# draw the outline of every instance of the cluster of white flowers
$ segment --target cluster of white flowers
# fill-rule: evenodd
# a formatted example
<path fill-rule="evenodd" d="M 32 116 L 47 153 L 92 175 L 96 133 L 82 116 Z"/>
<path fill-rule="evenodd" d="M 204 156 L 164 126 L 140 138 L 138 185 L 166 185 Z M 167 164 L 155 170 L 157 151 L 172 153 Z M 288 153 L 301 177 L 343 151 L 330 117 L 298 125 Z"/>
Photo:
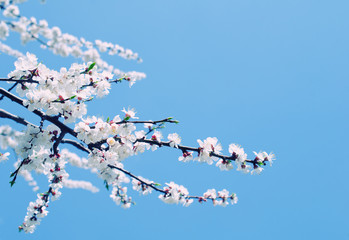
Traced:
<path fill-rule="evenodd" d="M 7 6 L 3 12 L 3 14 L 5 17 L 12 18 L 16 18 L 19 14 L 19 10 L 17 6 L 11 4 Z"/>
<path fill-rule="evenodd" d="M 59 133 L 60 132 L 59 128 L 53 125 L 49 125 L 46 130 L 41 129 L 33 126 L 28 125 L 24 135 L 18 139 L 18 143 L 15 150 L 19 158 L 24 159 L 21 163 L 21 171 L 26 170 L 30 171 L 34 170 L 38 173 L 48 173 L 48 172 L 54 163 L 56 156 L 53 156 L 50 150 L 52 146 L 54 140 Z"/>
<path fill-rule="evenodd" d="M 272 153 L 269 154 L 265 152 L 260 151 L 259 153 L 255 152 L 253 153 L 257 156 L 255 158 L 256 164 L 254 164 L 254 168 L 251 172 L 251 174 L 259 174 L 265 169 L 261 167 L 266 164 L 263 162 L 268 161 L 271 166 L 274 159 L 275 161 L 275 155 Z"/>
<path fill-rule="evenodd" d="M 123 164 L 114 159 L 113 158 L 114 154 L 113 153 L 109 154 L 108 152 L 95 150 L 93 154 L 92 153 L 89 159 L 90 160 L 90 164 L 98 169 L 98 176 L 108 185 L 114 186 L 115 185 L 120 185 L 124 183 L 129 183 L 130 179 L 122 172 L 116 169 L 108 167 L 110 166 L 108 165 L 112 165 L 117 167 L 121 169 L 123 169 Z"/>
<path fill-rule="evenodd" d="M 170 146 L 173 148 L 178 148 L 178 144 L 179 146 L 181 142 L 181 140 L 180 136 L 176 133 L 173 133 L 168 135 L 168 139 L 170 142 Z"/>
<path fill-rule="evenodd" d="M 23 44 L 35 40 L 40 42 L 42 47 L 50 49 L 55 54 L 65 57 L 71 55 L 77 58 L 81 58 L 85 62 L 96 62 L 97 66 L 118 76 L 129 76 L 130 86 L 137 80 L 145 78 L 145 74 L 140 72 L 133 71 L 127 72 L 122 71 L 109 64 L 101 58 L 100 53 L 106 52 L 110 55 L 117 55 L 123 58 L 137 60 L 140 62 L 142 61 L 138 54 L 129 49 L 125 49 L 117 44 L 113 44 L 96 39 L 94 43 L 86 40 L 83 38 L 79 38 L 70 34 L 64 33 L 57 26 L 50 28 L 46 20 L 38 20 L 34 17 L 27 18 L 22 16 L 20 16 L 19 9 L 15 4 L 20 2 L 18 1 L 0 1 L 0 7 L 3 11 L 3 16 L 10 19 L 6 21 L 0 21 L 0 39 L 5 40 L 9 35 L 9 30 L 11 30 L 19 33 Z M 39 37 L 44 37 L 48 42 L 43 42 Z"/>
<path fill-rule="evenodd" d="M 173 182 L 169 182 L 171 183 L 166 183 L 167 186 L 163 188 L 163 189 L 165 193 L 159 195 L 159 199 L 160 199 L 164 202 L 170 204 L 179 204 L 179 203 L 186 207 L 190 205 L 193 201 L 193 199 L 188 198 L 189 194 L 188 190 L 183 186 L 181 185 L 176 184 Z"/>
<path fill-rule="evenodd" d="M 183 151 L 183 155 L 178 158 L 179 161 L 186 162 L 193 160 L 193 152 L 187 151 Z"/>
<path fill-rule="evenodd" d="M 92 62 L 88 65 L 82 64 L 73 64 L 68 71 L 66 68 L 61 68 L 60 72 L 48 69 L 44 64 L 38 64 L 37 59 L 35 55 L 27 53 L 27 55 L 18 59 L 15 63 L 16 69 L 7 76 L 13 79 L 18 79 L 19 84 L 16 89 L 19 95 L 26 98 L 24 104 L 31 112 L 35 109 L 45 110 L 47 115 L 52 116 L 60 115 L 64 117 L 66 123 L 74 122 L 78 118 L 80 118 L 85 115 L 87 111 L 85 102 L 91 100 L 94 96 L 101 97 L 109 94 L 110 82 L 114 75 L 106 71 L 99 72 Z"/>
<path fill-rule="evenodd" d="M 200 147 L 200 151 L 197 158 L 194 160 L 196 160 L 202 163 L 207 163 L 210 165 L 215 161 L 219 159 L 211 155 L 211 153 L 215 153 L 220 154 L 220 152 L 222 149 L 221 145 L 218 142 L 217 138 L 207 137 L 209 138 L 205 139 L 202 143 L 202 141 L 198 139 L 197 142 L 199 143 Z"/>
<path fill-rule="evenodd" d="M 28 207 L 27 210 L 27 215 L 26 215 L 23 223 L 19 228 L 20 232 L 22 230 L 27 233 L 33 233 L 36 227 L 36 226 L 40 224 L 41 218 L 47 216 L 48 212 L 46 209 L 48 204 L 43 197 L 47 195 L 39 194 L 36 196 L 38 197 L 36 201 L 34 202 L 30 202 Z"/>
<path fill-rule="evenodd" d="M 74 132 L 78 133 L 77 138 L 81 140 L 87 144 L 94 142 L 100 141 L 107 138 L 110 135 L 117 135 L 119 132 L 119 125 L 115 124 L 114 121 L 115 119 L 115 122 L 119 122 L 121 120 L 119 116 L 120 115 L 118 115 L 114 117 L 113 121 L 107 122 L 103 121 L 103 119 L 95 117 L 88 118 L 84 119 L 82 119 L 82 121 L 75 125 Z M 130 127 L 132 127 L 132 124 L 130 124 Z"/>
<path fill-rule="evenodd" d="M 38 197 L 35 202 L 30 202 L 29 206 L 27 209 L 27 213 L 22 224 L 19 228 L 20 231 L 24 231 L 27 233 L 33 233 L 37 225 L 40 224 L 41 218 L 45 217 L 49 213 L 46 209 L 50 200 L 54 201 L 58 199 L 61 195 L 60 189 L 63 188 L 63 182 L 67 179 L 69 175 L 64 169 L 66 161 L 58 156 L 54 156 L 50 158 L 52 160 L 50 166 L 54 165 L 47 174 L 49 178 L 50 183 L 48 191 L 37 195 Z"/>
<path fill-rule="evenodd" d="M 117 185 L 113 187 L 112 192 L 110 196 L 114 202 L 118 205 L 120 205 L 124 208 L 129 208 L 133 202 L 131 197 L 127 196 L 127 187 L 121 187 L 118 185 Z"/>
<path fill-rule="evenodd" d="M 231 193 L 233 194 L 229 195 L 229 191 L 228 191 L 225 189 L 222 190 L 217 192 L 215 189 L 210 189 L 206 191 L 203 196 L 199 201 L 203 201 L 212 200 L 214 206 L 222 206 L 224 207 L 228 205 L 229 203 L 229 199 L 231 204 L 236 204 L 238 200 L 238 198 L 235 193 Z"/>
<path fill-rule="evenodd" d="M 198 156 L 194 158 L 192 151 L 182 150 L 183 154 L 178 159 L 183 162 L 193 161 L 197 161 L 202 163 L 206 163 L 210 165 L 216 162 L 216 166 L 220 168 L 220 170 L 224 171 L 228 171 L 234 168 L 233 161 L 237 167 L 237 171 L 240 171 L 244 173 L 259 174 L 263 171 L 263 166 L 267 160 L 271 166 L 274 159 L 275 161 L 275 155 L 272 153 L 260 152 L 258 153 L 254 152 L 255 156 L 256 156 L 254 160 L 248 160 L 243 148 L 236 144 L 229 144 L 229 152 L 232 156 L 222 156 L 221 153 L 222 148 L 220 144 L 216 138 L 209 137 L 203 141 L 197 140 L 199 144 L 198 152 Z M 170 144 L 171 147 L 177 147 L 178 149 L 178 144 L 174 145 L 172 141 L 173 135 L 169 136 Z M 252 163 L 253 167 L 247 164 L 247 162 Z M 180 140 L 179 136 L 176 134 L 176 138 Z"/>
<path fill-rule="evenodd" d="M 240 145 L 234 144 L 230 144 L 229 147 L 229 152 L 234 160 L 237 166 L 237 170 L 242 172 L 247 173 L 250 171 L 251 166 L 247 165 L 246 165 L 245 161 L 247 160 L 247 154 L 244 153 L 244 149 L 239 146 Z M 216 164 L 222 171 L 225 170 L 227 171 L 233 169 L 233 165 L 231 160 L 224 159 L 220 159 Z"/>
<path fill-rule="evenodd" d="M 6 149 L 9 147 L 14 148 L 17 146 L 20 139 L 23 134 L 23 133 L 12 129 L 10 126 L 4 125 L 6 126 L 0 126 L 0 146 L 2 149 Z M 26 170 L 23 170 L 18 173 L 28 182 L 29 186 L 33 186 L 33 191 L 37 191 L 39 188 L 36 181 L 35 181 L 30 172 Z M 9 152 L 4 153 L 4 154 L 0 153 L 0 162 L 3 161 L 8 160 L 8 156 L 11 154 Z M 18 167 L 20 163 L 19 162 L 21 161 L 17 161 L 14 165 L 16 169 Z"/>
<path fill-rule="evenodd" d="M 151 193 L 153 189 L 149 186 L 156 184 L 154 182 L 144 178 L 140 176 L 137 177 L 142 181 L 140 181 L 134 178 L 132 181 L 133 189 L 134 190 L 140 192 L 144 195 L 150 194 Z"/>

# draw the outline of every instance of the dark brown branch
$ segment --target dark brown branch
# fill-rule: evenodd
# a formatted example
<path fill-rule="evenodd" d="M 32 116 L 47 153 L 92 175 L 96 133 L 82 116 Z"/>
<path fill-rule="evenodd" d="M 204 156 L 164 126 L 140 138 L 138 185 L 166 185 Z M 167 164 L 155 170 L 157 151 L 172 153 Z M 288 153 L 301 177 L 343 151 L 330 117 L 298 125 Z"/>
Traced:
<path fill-rule="evenodd" d="M 62 138 L 61 143 L 66 144 L 70 144 L 83 151 L 89 154 L 91 153 L 91 151 L 83 145 L 80 143 L 76 141 L 68 139 L 63 139 Z"/>
<path fill-rule="evenodd" d="M 0 109 L 0 118 L 7 118 L 15 121 L 16 122 L 25 126 L 30 125 L 36 128 L 40 128 L 39 127 L 33 124 L 18 116 L 12 114 L 2 109 Z M 82 144 L 76 141 L 68 139 L 63 139 L 62 138 L 61 143 L 66 144 L 70 144 L 83 151 L 87 153 L 91 153 L 89 152 L 91 151 Z"/>
<path fill-rule="evenodd" d="M 52 117 L 47 115 L 41 111 L 39 110 L 33 110 L 32 112 L 38 116 L 42 119 L 44 119 L 54 124 L 61 129 L 62 132 L 66 132 L 75 137 L 77 137 L 77 133 L 75 133 L 73 129 L 69 128 L 69 127 L 58 120 L 58 117 Z M 20 98 L 14 95 L 6 90 L 2 88 L 0 88 L 0 94 L 2 94 L 6 97 L 10 99 L 11 101 L 15 102 L 24 107 L 27 108 L 23 103 L 23 99 Z"/>
<path fill-rule="evenodd" d="M 12 180 L 10 181 L 11 187 L 14 185 L 16 180 L 21 167 L 25 164 L 28 164 L 31 160 L 28 158 L 26 158 L 22 160 L 20 164 L 17 168 L 13 173 L 11 173 L 10 177 L 12 177 Z"/>
<path fill-rule="evenodd" d="M 12 114 L 2 109 L 0 109 L 0 118 L 7 118 L 13 120 L 18 123 L 26 126 L 29 125 L 36 127 L 39 127 L 35 125 L 25 120 L 25 119 L 18 116 Z"/>
<path fill-rule="evenodd" d="M 110 121 L 109 123 L 122 124 L 132 123 L 135 124 L 142 124 L 147 123 L 157 125 L 155 124 L 161 123 L 163 124 L 167 122 L 170 123 L 178 123 L 180 122 L 176 120 L 172 120 L 172 117 L 170 117 L 165 119 L 153 121 L 151 120 L 125 120 L 125 119 L 121 121 L 117 122 Z M 96 126 L 91 126 L 90 129 L 94 129 L 95 127 Z M 151 132 L 155 129 L 152 129 L 148 132 Z"/>
<path fill-rule="evenodd" d="M 116 169 L 137 180 L 141 182 L 143 184 L 159 192 L 165 193 L 167 192 L 163 190 L 158 188 L 153 184 L 152 183 L 150 184 L 142 180 L 136 176 L 134 175 L 130 172 L 125 170 L 126 169 L 120 168 L 119 167 L 109 164 L 108 163 L 108 167 L 114 169 Z"/>
<path fill-rule="evenodd" d="M 7 79 L 0 78 L 0 81 L 12 82 L 21 83 L 39 83 L 38 81 L 30 79 L 15 79 L 11 78 Z"/>
<path fill-rule="evenodd" d="M 52 148 L 53 148 L 53 152 L 56 156 L 58 153 L 58 147 L 64 137 L 66 133 L 67 132 L 64 132 L 62 131 L 57 139 L 55 139 L 55 141 Z"/>
<path fill-rule="evenodd" d="M 178 123 L 178 121 L 176 120 L 172 120 L 172 118 L 170 117 L 165 119 L 153 121 L 152 120 L 144 121 L 140 120 L 135 121 L 123 120 L 119 122 L 115 122 L 115 124 L 132 123 L 138 124 L 143 123 L 155 124 L 167 122 L 172 123 Z"/>

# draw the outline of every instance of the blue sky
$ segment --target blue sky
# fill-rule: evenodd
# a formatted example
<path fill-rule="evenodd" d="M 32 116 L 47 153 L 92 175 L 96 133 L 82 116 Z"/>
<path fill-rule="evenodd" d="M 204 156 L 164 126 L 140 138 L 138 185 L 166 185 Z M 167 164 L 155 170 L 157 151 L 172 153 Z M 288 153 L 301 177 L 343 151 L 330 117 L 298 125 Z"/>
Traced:
<path fill-rule="evenodd" d="M 36 196 L 21 178 L 12 189 L 8 183 L 13 159 L 0 166 L 0 240 L 15 239 L 94 239 L 98 238 L 165 239 L 345 239 L 349 238 L 348 221 L 349 207 L 348 174 L 346 169 L 348 142 L 349 38 L 348 30 L 349 21 L 347 1 L 312 1 L 308 0 L 260 1 L 237 0 L 167 1 L 148 0 L 118 1 L 105 0 L 97 1 L 48 1 L 44 6 L 35 0 L 20 5 L 22 15 L 46 19 L 51 26 L 59 26 L 63 31 L 90 40 L 99 39 L 117 43 L 138 52 L 145 61 L 140 64 L 115 57 L 107 57 L 108 61 L 124 70 L 145 71 L 148 77 L 130 88 L 126 84 L 114 86 L 110 96 L 89 104 L 89 114 L 106 117 L 120 114 L 123 107 L 133 106 L 141 119 L 160 119 L 172 116 L 180 121 L 180 125 L 167 125 L 164 133 L 178 132 L 184 145 L 198 146 L 196 140 L 217 136 L 226 154 L 230 143 L 241 144 L 250 157 L 256 151 L 262 150 L 275 152 L 277 160 L 259 176 L 244 175 L 236 171 L 222 172 L 217 168 L 192 162 L 184 164 L 178 161 L 179 152 L 163 149 L 127 159 L 124 167 L 134 173 L 161 183 L 172 181 L 187 187 L 190 193 L 198 195 L 210 188 L 227 189 L 238 194 L 239 204 L 224 208 L 196 203 L 189 208 L 161 203 L 156 193 L 145 197 L 129 190 L 137 205 L 125 210 L 115 205 L 101 181 L 90 172 L 69 168 L 71 178 L 91 181 L 102 190 L 96 194 L 80 190 L 64 189 L 60 200 L 49 204 L 49 213 L 32 236 L 17 232 L 17 227 L 23 220 L 29 202 L 35 200 Z M 22 47 L 17 34 L 13 33 L 6 43 L 24 52 L 29 51 L 35 53 L 41 61 L 51 68 L 67 67 L 78 59 L 61 58 L 43 50 L 34 42 Z M 2 78 L 12 71 L 14 59 L 1 53 L 0 57 Z M 0 107 L 35 120 L 32 115 L 6 101 L 1 101 Z M 45 189 L 47 180 L 39 176 L 41 190 Z M 13 124 L 2 119 L 1 124 Z"/>

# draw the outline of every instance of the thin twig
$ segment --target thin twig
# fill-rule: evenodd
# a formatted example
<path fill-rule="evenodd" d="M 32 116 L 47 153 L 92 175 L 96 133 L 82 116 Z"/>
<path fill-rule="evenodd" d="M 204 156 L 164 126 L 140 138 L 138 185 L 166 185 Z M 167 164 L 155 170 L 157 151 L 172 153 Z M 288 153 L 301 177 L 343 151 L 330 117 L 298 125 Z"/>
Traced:
<path fill-rule="evenodd" d="M 12 89 L 17 86 L 18 83 L 17 82 L 6 91 L 11 92 Z M 3 94 L 0 98 L 0 102 L 4 97 L 4 96 Z"/>
<path fill-rule="evenodd" d="M 176 120 L 172 120 L 172 118 L 167 118 L 165 119 L 153 121 L 151 120 L 144 121 L 140 120 L 139 121 L 137 120 L 135 121 L 123 120 L 119 122 L 115 122 L 115 124 L 132 123 L 138 124 L 143 123 L 156 124 L 165 122 L 174 123 L 178 123 L 178 121 Z"/>
<path fill-rule="evenodd" d="M 65 144 L 69 144 L 74 146 L 79 149 L 89 154 L 91 153 L 91 151 L 83 145 L 80 143 L 76 141 L 69 139 L 63 139 L 62 138 L 61 143 Z"/>
<path fill-rule="evenodd" d="M 108 163 L 108 167 L 114 169 L 116 169 L 124 173 L 134 179 L 138 180 L 142 184 L 147 186 L 153 189 L 166 195 L 169 194 L 168 192 L 164 190 L 157 187 L 156 186 L 154 183 L 148 183 L 145 181 L 139 178 L 130 172 L 122 168 L 109 164 Z M 217 199 L 215 199 L 210 197 L 205 198 L 201 196 L 186 196 L 185 199 L 197 199 L 200 201 L 205 200 L 203 199 L 208 199 L 213 201 Z M 223 197 L 217 196 L 217 198 L 224 199 Z M 233 199 L 233 195 L 228 198 Z"/>

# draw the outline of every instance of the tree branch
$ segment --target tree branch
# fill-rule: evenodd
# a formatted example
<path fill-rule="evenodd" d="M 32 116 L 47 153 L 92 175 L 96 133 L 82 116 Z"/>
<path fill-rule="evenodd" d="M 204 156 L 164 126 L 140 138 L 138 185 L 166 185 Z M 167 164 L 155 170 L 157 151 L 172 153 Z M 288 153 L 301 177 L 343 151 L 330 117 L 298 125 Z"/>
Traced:
<path fill-rule="evenodd" d="M 151 121 L 153 120 L 144 121 L 140 120 L 135 121 L 123 120 L 119 122 L 115 122 L 115 124 L 132 123 L 138 124 L 143 123 L 155 124 L 167 122 L 172 123 L 180 123 L 176 120 L 172 120 L 172 117 L 168 117 L 170 118 L 166 118 L 161 120 Z"/>
<path fill-rule="evenodd" d="M 91 151 L 83 145 L 80 143 L 76 141 L 68 139 L 63 139 L 62 138 L 61 143 L 65 144 L 69 144 L 74 146 L 79 149 L 89 154 L 91 153 Z"/>
<path fill-rule="evenodd" d="M 120 168 L 119 167 L 109 164 L 108 163 L 108 167 L 114 169 L 116 169 L 137 180 L 139 181 L 143 184 L 148 186 L 157 191 L 162 193 L 166 193 L 167 192 L 163 190 L 158 188 L 152 184 L 150 184 L 142 180 L 136 176 L 134 175 L 130 172 L 125 170 L 126 169 Z"/>
<path fill-rule="evenodd" d="M 30 79 L 19 79 L 7 78 L 9 79 L 0 78 L 0 81 L 5 82 L 5 81 L 8 82 L 24 83 L 39 83 L 38 81 Z"/>
<path fill-rule="evenodd" d="M 133 143 L 139 142 L 142 142 L 147 143 L 151 145 L 156 145 L 160 147 L 164 147 L 163 146 L 172 148 L 170 145 L 170 141 L 166 142 L 148 139 L 142 138 L 138 139 Z M 200 155 L 201 149 L 200 147 L 196 148 L 187 146 L 179 145 L 178 146 L 173 148 L 175 148 L 180 149 L 183 153 L 186 152 L 191 151 L 196 152 Z M 218 154 L 213 151 L 210 151 L 210 156 L 218 157 L 219 158 L 224 160 L 228 160 L 235 161 L 237 156 L 233 155 L 229 156 Z M 106 139 L 95 143 L 90 143 L 89 146 L 90 149 L 95 148 L 99 148 L 101 145 L 106 143 Z M 252 160 L 245 160 L 245 162 L 250 163 L 254 165 L 258 164 L 256 159 Z M 115 140 L 120 141 L 121 141 L 121 137 L 114 137 Z M 266 160 L 262 160 L 263 164 L 265 165 Z"/>
<path fill-rule="evenodd" d="M 35 125 L 25 120 L 25 119 L 18 116 L 12 114 L 2 109 L 0 109 L 0 118 L 7 118 L 13 120 L 18 123 L 26 126 L 29 125 L 36 127 L 39 127 Z"/>
<path fill-rule="evenodd" d="M 144 139 L 137 139 L 136 142 L 144 142 L 153 145 L 157 145 L 160 147 L 164 146 L 173 148 L 170 145 L 170 141 L 168 142 L 160 142 L 156 140 L 147 139 L 143 138 Z M 196 152 L 199 154 L 201 150 L 201 148 L 200 147 L 196 148 L 187 146 L 179 145 L 178 144 L 178 149 L 182 150 L 182 152 L 191 151 Z M 236 157 L 232 155 L 233 156 L 227 156 L 215 153 L 216 152 L 210 151 L 210 156 L 218 157 L 218 158 L 226 160 L 230 160 L 235 161 L 236 159 Z M 256 161 L 254 160 L 245 160 L 246 162 L 251 163 L 256 163 Z"/>
<path fill-rule="evenodd" d="M 53 152 L 56 156 L 58 153 L 58 147 L 66 133 L 67 132 L 62 131 L 59 136 L 60 137 L 56 138 L 52 148 L 53 150 Z"/>
<path fill-rule="evenodd" d="M 108 167 L 114 169 L 116 169 L 124 173 L 134 179 L 138 180 L 142 184 L 147 186 L 153 189 L 158 192 L 160 192 L 166 195 L 168 192 L 164 190 L 157 187 L 156 186 L 154 183 L 148 183 L 139 178 L 130 172 L 122 168 L 109 164 L 108 163 Z M 205 201 L 205 199 L 208 199 L 213 201 L 217 200 L 216 199 L 209 197 L 205 198 L 201 196 L 187 196 L 186 199 L 197 199 L 200 201 L 198 202 Z M 228 198 L 232 199 L 234 198 L 233 195 Z M 218 196 L 216 197 L 222 199 L 223 199 L 222 197 Z"/>
<path fill-rule="evenodd" d="M 12 114 L 2 109 L 0 109 L 0 118 L 7 118 L 15 121 L 16 122 L 25 126 L 30 125 L 36 128 L 38 128 L 40 127 L 33 124 L 18 116 Z M 64 144 L 70 144 L 83 151 L 89 154 L 90 152 L 91 151 L 82 144 L 76 141 L 69 139 L 62 139 L 60 142 Z"/>
<path fill-rule="evenodd" d="M 61 129 L 62 132 L 66 132 L 75 137 L 77 137 L 77 133 L 73 132 L 75 131 L 69 127 L 58 120 L 58 117 L 52 117 L 47 115 L 41 111 L 36 109 L 36 110 L 31 111 L 42 119 L 44 119 L 54 124 Z M 23 103 L 23 99 L 20 98 L 11 93 L 6 90 L 2 88 L 0 88 L 0 94 L 2 94 L 6 97 L 10 99 L 11 101 L 15 102 L 24 107 L 27 108 Z"/>

